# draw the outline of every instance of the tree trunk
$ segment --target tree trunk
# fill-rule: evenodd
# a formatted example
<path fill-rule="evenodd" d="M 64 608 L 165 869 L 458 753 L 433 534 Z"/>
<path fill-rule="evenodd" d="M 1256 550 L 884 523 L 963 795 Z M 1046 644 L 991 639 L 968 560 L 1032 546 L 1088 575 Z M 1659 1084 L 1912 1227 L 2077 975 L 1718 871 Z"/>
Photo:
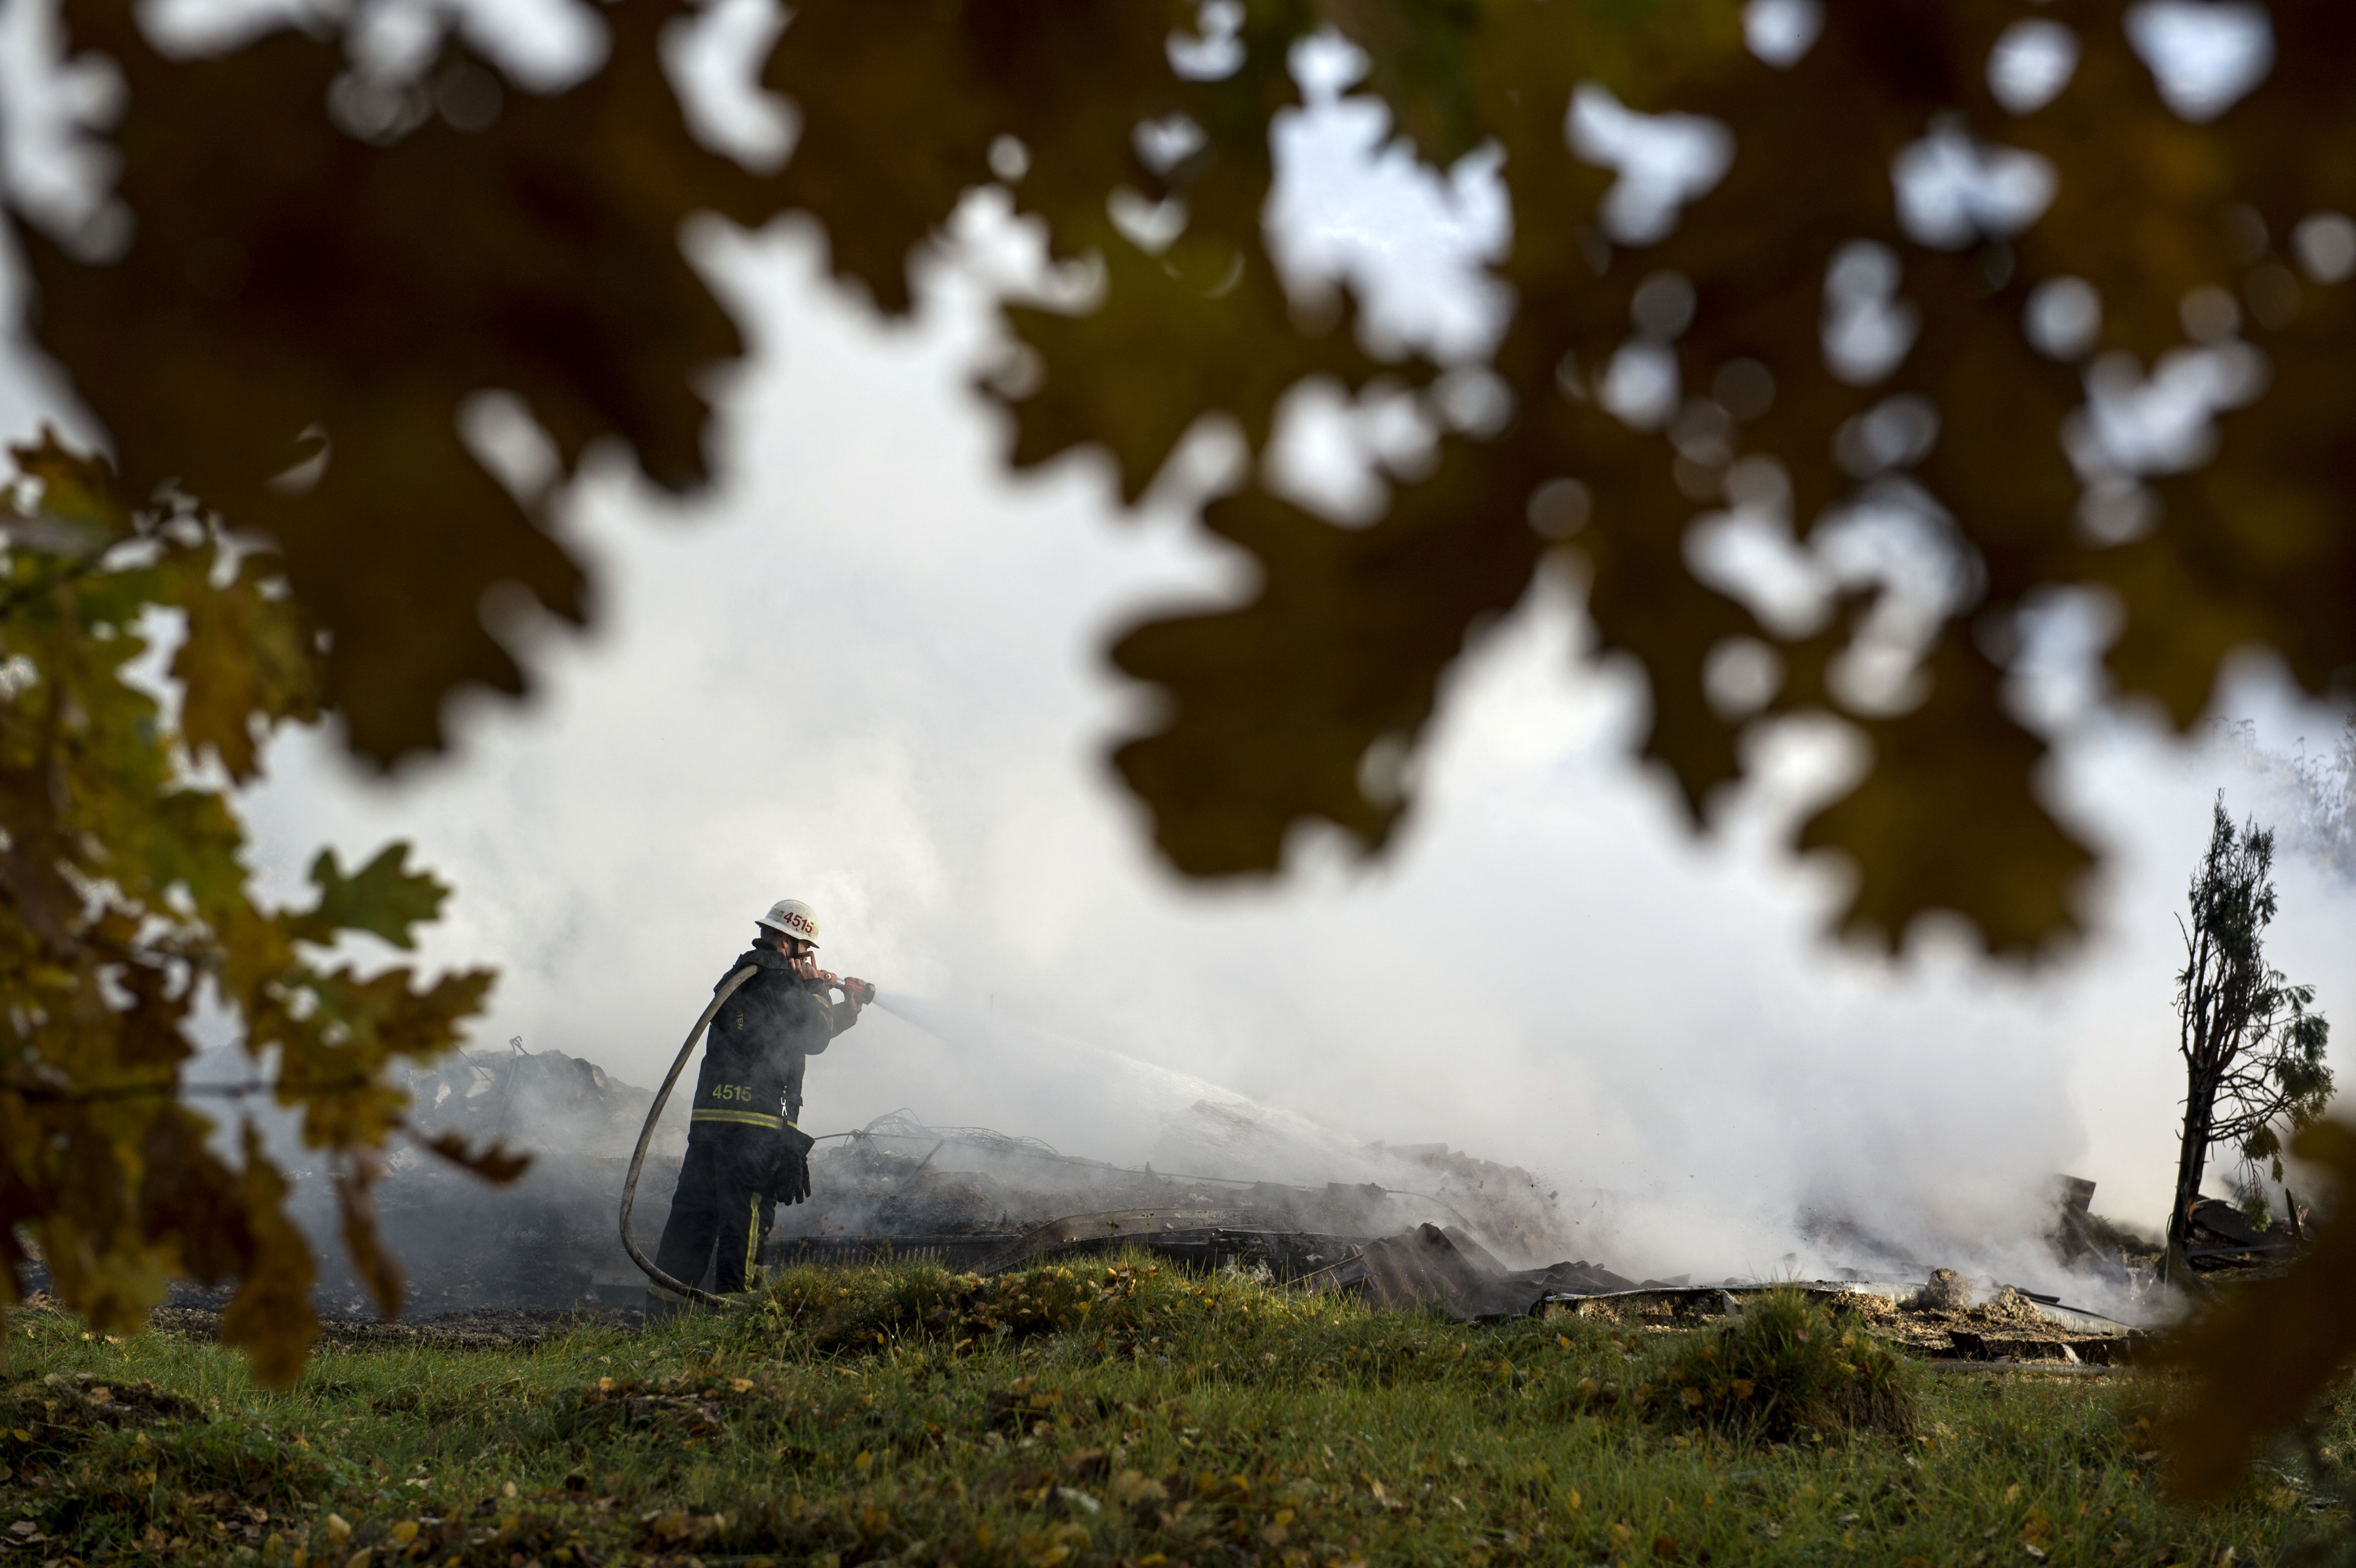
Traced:
<path fill-rule="evenodd" d="M 2171 1283 L 2190 1283 L 2192 1279 L 2184 1253 L 2189 1241 L 2191 1208 L 2199 1195 L 2213 1118 L 2219 1075 L 2196 1071 L 2189 1076 L 2188 1093 L 2174 1201 L 2167 1232 L 2168 1245 L 2162 1276 Z"/>

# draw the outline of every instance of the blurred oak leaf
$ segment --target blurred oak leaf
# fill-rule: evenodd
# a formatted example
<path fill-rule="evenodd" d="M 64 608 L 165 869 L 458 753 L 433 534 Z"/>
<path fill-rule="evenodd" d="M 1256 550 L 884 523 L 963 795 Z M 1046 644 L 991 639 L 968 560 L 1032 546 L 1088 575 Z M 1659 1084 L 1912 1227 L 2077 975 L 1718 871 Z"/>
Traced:
<path fill-rule="evenodd" d="M 509 1152 L 499 1143 L 479 1150 L 469 1146 L 460 1133 L 446 1132 L 426 1138 L 412 1130 L 411 1134 L 427 1152 L 495 1183 L 507 1183 L 519 1178 L 530 1167 L 531 1156 Z"/>
<path fill-rule="evenodd" d="M 691 376 L 742 352 L 738 333 L 680 251 L 680 224 L 698 210 L 764 217 L 757 181 L 694 142 L 663 75 L 657 40 L 679 9 L 659 0 L 608 7 L 613 62 L 588 82 L 554 96 L 501 90 L 486 67 L 453 43 L 421 82 L 375 81 L 347 67 L 337 43 L 284 30 L 218 57 L 168 59 L 142 34 L 128 0 L 70 0 L 63 14 L 74 45 L 111 58 L 126 87 L 117 194 L 136 219 L 120 255 L 92 264 L 21 220 L 14 225 L 39 295 L 39 333 L 124 455 L 133 494 L 171 478 L 275 542 L 295 598 L 329 639 L 312 702 L 338 710 L 356 752 L 382 760 L 441 744 L 440 700 L 461 682 L 519 693 L 524 675 L 480 618 L 486 590 L 514 584 L 560 618 L 582 618 L 580 567 L 541 527 L 537 497 L 509 495 L 461 436 L 460 412 L 473 394 L 498 390 L 520 398 L 569 468 L 596 437 L 620 435 L 654 482 L 677 490 L 703 481 L 706 406 Z M 375 141 L 337 130 L 323 111 L 331 102 L 389 120 Z M 241 742 L 209 723 L 198 736 L 234 771 L 250 764 Z M 461 79 L 491 116 L 453 111 L 446 85 Z"/>

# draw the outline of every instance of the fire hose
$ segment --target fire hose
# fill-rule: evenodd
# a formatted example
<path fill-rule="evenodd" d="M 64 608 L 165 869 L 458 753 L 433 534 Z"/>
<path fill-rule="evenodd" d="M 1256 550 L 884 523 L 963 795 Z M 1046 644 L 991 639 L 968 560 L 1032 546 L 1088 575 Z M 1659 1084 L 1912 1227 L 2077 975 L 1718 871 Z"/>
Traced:
<path fill-rule="evenodd" d="M 727 978 L 697 1020 L 655 1097 L 639 1136 L 624 1185 L 620 1208 L 620 1237 L 630 1258 L 655 1284 L 694 1302 L 717 1306 L 728 1305 L 727 1299 L 673 1278 L 646 1256 L 634 1238 L 631 1222 L 637 1187 L 651 1137 L 669 1095 L 697 1044 L 720 1008 L 736 989 L 759 972 L 755 966 L 748 964 Z"/>

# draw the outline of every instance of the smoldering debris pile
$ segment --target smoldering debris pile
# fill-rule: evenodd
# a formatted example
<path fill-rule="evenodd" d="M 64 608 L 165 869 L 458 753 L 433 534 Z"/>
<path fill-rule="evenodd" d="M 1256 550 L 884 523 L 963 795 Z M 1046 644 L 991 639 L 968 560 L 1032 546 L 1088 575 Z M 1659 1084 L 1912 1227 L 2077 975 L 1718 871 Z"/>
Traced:
<path fill-rule="evenodd" d="M 2063 1174 L 2053 1178 L 2053 1222 L 2044 1240 L 2051 1256 L 2072 1283 L 2118 1307 L 2147 1314 L 2155 1309 L 2164 1294 L 2160 1277 L 2164 1251 L 2160 1243 L 2094 1213 L 2092 1205 L 2097 1184 L 2086 1178 Z"/>
<path fill-rule="evenodd" d="M 2058 1197 L 2055 1226 L 2046 1239 L 2056 1259 L 2072 1273 L 2098 1280 L 2131 1300 L 2141 1300 L 2157 1294 L 2164 1250 L 2160 1243 L 2095 1214 L 2091 1205 L 2097 1184 L 2086 1178 L 2066 1176 L 2056 1178 Z"/>
<path fill-rule="evenodd" d="M 2166 1293 L 2161 1283 L 2162 1244 L 2093 1212 L 2095 1182 L 2080 1176 L 2060 1176 L 2051 1178 L 2051 1217 L 2040 1248 L 2027 1248 L 2028 1258 L 2015 1257 L 2023 1267 L 2077 1296 L 2099 1299 L 2108 1309 L 2145 1313 L 2155 1310 Z M 1821 1206 L 1803 1211 L 1796 1229 L 1831 1278 L 1842 1281 L 1923 1281 L 1933 1277 L 1936 1262 L 1836 1210 Z M 1788 1266 L 1797 1260 L 1789 1254 L 1783 1261 Z"/>
<path fill-rule="evenodd" d="M 1061 1247 L 1124 1246 L 1149 1233 L 1174 1256 L 1289 1277 L 1327 1265 L 1355 1241 L 1406 1230 L 1427 1219 L 1470 1227 L 1519 1266 L 1557 1253 L 1571 1227 L 1532 1174 L 1437 1145 L 1306 1144 L 1296 1132 L 1234 1105 L 1205 1102 L 1168 1116 L 1151 1161 L 1135 1168 L 1064 1155 L 1039 1140 L 975 1127 L 933 1126 L 905 1110 L 822 1142 L 813 1155 L 814 1200 L 781 1209 L 765 1262 L 930 1255 L 963 1267 L 1000 1266 Z M 381 1232 L 407 1275 L 406 1314 L 632 1307 L 644 1301 L 644 1278 L 621 1247 L 616 1221 L 629 1155 L 653 1096 L 578 1057 L 517 1048 L 455 1056 L 409 1082 L 419 1128 L 531 1153 L 532 1167 L 519 1182 L 496 1189 L 413 1147 L 397 1151 L 374 1192 Z M 313 1155 L 281 1127 L 275 1151 L 298 1179 L 295 1215 L 313 1237 L 322 1267 L 321 1309 L 362 1316 L 372 1311 L 341 1250 L 332 1192 Z M 669 1208 L 685 1144 L 685 1118 L 674 1108 L 659 1129 L 637 1187 L 638 1240 L 650 1251 Z M 1274 1180 L 1323 1165 L 1336 1180 Z"/>
<path fill-rule="evenodd" d="M 462 1053 L 412 1079 L 407 1086 L 414 1102 L 412 1119 L 432 1133 L 456 1132 L 472 1142 L 542 1149 L 558 1141 L 594 1146 L 600 1153 L 629 1152 L 653 1099 L 653 1091 L 617 1081 L 592 1062 L 554 1051 L 530 1053 L 516 1046 L 505 1053 Z M 675 1158 L 684 1148 L 684 1135 L 674 1131 L 669 1150 Z"/>
<path fill-rule="evenodd" d="M 532 1166 L 518 1183 L 496 1188 L 428 1154 L 406 1146 L 395 1154 L 375 1192 L 380 1231 L 407 1275 L 407 1315 L 504 1308 L 557 1309 L 636 1306 L 644 1300 L 645 1279 L 622 1249 L 616 1220 L 630 1154 L 653 1097 L 651 1090 L 619 1082 L 593 1063 L 555 1051 L 514 1050 L 455 1055 L 410 1080 L 413 1121 L 426 1133 L 456 1132 L 477 1147 L 496 1142 L 532 1154 Z M 295 1209 L 322 1258 L 322 1303 L 344 1313 L 366 1313 L 365 1294 L 334 1240 L 337 1228 L 332 1195 L 324 1180 L 304 1180 Z M 639 1209 L 659 1226 L 669 1202 L 684 1145 L 684 1128 L 660 1127 L 639 1183 Z"/>
<path fill-rule="evenodd" d="M 1876 1334 L 1930 1356 L 1971 1360 L 2048 1361 L 2101 1365 L 2122 1364 L 2140 1333 L 2118 1324 L 2103 1321 L 2013 1287 L 2002 1287 L 1983 1302 L 1954 1305 L 1932 1298 L 1927 1291 L 1910 1297 L 1867 1293 L 1856 1296 L 1857 1308 Z"/>
<path fill-rule="evenodd" d="M 1986 1301 L 1950 1305 L 1925 1300 L 1924 1293 L 1893 1285 L 1841 1282 L 1795 1282 L 1790 1284 L 1864 1326 L 1874 1336 L 1933 1360 L 2038 1366 L 2051 1370 L 2121 1366 L 2131 1362 L 2148 1331 L 2008 1286 L 1998 1289 Z M 1730 1283 L 1726 1286 L 1649 1289 L 1586 1297 L 1553 1295 L 1540 1303 L 1541 1314 L 1600 1318 L 1641 1334 L 1685 1332 L 1742 1312 L 1757 1302 L 1769 1286 Z"/>
<path fill-rule="evenodd" d="M 1598 1216 L 1598 1193 L 1581 1191 L 1569 1205 L 1530 1173 L 1436 1144 L 1357 1144 L 1304 1119 L 1208 1099 L 1164 1115 L 1149 1161 L 1135 1167 L 1066 1155 L 1039 1140 L 977 1127 L 932 1125 L 907 1110 L 822 1139 L 812 1155 L 813 1200 L 782 1209 L 763 1261 L 769 1265 L 920 1256 L 986 1273 L 1035 1260 L 1144 1245 L 1174 1261 L 1482 1318 L 1579 1299 L 1683 1298 L 1696 1290 L 1685 1277 L 1641 1280 L 1589 1259 L 1658 1251 L 1639 1230 Z M 416 1149 L 398 1153 L 376 1190 L 380 1229 L 408 1275 L 407 1315 L 633 1308 L 644 1302 L 644 1278 L 622 1249 L 616 1222 L 628 1157 L 653 1096 L 577 1057 L 518 1048 L 452 1058 L 410 1083 L 420 1127 L 532 1152 L 535 1163 L 521 1182 L 495 1189 Z M 278 1155 L 304 1176 L 296 1207 L 323 1259 L 322 1310 L 364 1316 L 370 1309 L 339 1251 L 332 1192 L 284 1128 Z M 2115 1282 L 2146 1273 L 2088 1208 L 2091 1183 L 2067 1189 L 2051 1247 L 2077 1276 Z M 1816 1216 L 1817 1256 L 1857 1260 L 1833 1271 L 1847 1279 L 1924 1280 L 1928 1269 L 1851 1223 Z M 637 1230 L 649 1251 L 668 1211 L 685 1144 L 685 1117 L 675 1111 L 659 1131 L 639 1184 Z M 1955 1348 L 2026 1341 L 2027 1336 L 1977 1319 L 1917 1323 Z M 1693 1297 L 1706 1305 L 1760 1286 L 1730 1279 Z M 2220 1243 L 2262 1253 L 2267 1239 L 2244 1225 Z"/>
<path fill-rule="evenodd" d="M 2258 1279 L 2280 1273 L 2306 1249 L 2303 1214 L 2294 1206 L 2287 1219 L 2261 1227 L 2238 1206 L 2218 1198 L 2201 1197 L 2192 1205 L 2184 1262 L 2193 1275 L 2211 1283 Z"/>
<path fill-rule="evenodd" d="M 1052 1250 L 1095 1251 L 1148 1240 L 1164 1250 L 1217 1263 L 1271 1269 L 1279 1277 L 1324 1264 L 1353 1240 L 1396 1234 L 1431 1219 L 1472 1227 L 1520 1263 L 1558 1253 L 1571 1227 L 1532 1174 L 1450 1150 L 1446 1145 L 1358 1146 L 1317 1152 L 1350 1179 L 1271 1180 L 1262 1176 L 1156 1168 L 1172 1155 L 1235 1171 L 1299 1170 L 1301 1150 L 1276 1148 L 1284 1130 L 1257 1122 L 1240 1108 L 1203 1101 L 1167 1118 L 1154 1160 L 1137 1169 L 1062 1154 L 1042 1142 L 979 1128 L 931 1126 L 905 1109 L 821 1144 L 812 1155 L 813 1199 L 782 1213 L 765 1259 L 772 1262 L 917 1254 L 968 1266 L 1001 1266 Z"/>

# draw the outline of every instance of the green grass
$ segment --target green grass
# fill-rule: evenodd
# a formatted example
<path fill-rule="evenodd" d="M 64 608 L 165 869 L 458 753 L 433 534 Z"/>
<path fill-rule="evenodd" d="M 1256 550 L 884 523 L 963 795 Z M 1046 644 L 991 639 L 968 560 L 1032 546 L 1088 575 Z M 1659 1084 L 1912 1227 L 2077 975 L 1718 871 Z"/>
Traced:
<path fill-rule="evenodd" d="M 2148 1380 L 1945 1375 L 1873 1360 L 1879 1351 L 1837 1325 L 1813 1359 L 1782 1339 L 1658 1336 L 1566 1317 L 1481 1329 L 1125 1262 L 971 1281 L 918 1266 L 787 1274 L 745 1311 L 673 1321 L 637 1336 L 590 1328 L 527 1350 L 328 1349 L 291 1392 L 258 1389 L 233 1353 L 163 1335 L 114 1343 L 46 1311 L 12 1317 L 0 1403 L 0 1541 L 23 1519 L 44 1539 L 1 1553 L 0 1563 L 257 1562 L 381 1568 L 395 1561 L 525 1567 L 648 1562 L 969 1564 L 1749 1563 L 2125 1563 L 2284 1562 L 2340 1537 L 2342 1517 L 2265 1473 L 2230 1502 L 2194 1509 L 2164 1498 L 2148 1455 Z M 2345 1453 L 2345 1414 L 2323 1441 Z"/>

